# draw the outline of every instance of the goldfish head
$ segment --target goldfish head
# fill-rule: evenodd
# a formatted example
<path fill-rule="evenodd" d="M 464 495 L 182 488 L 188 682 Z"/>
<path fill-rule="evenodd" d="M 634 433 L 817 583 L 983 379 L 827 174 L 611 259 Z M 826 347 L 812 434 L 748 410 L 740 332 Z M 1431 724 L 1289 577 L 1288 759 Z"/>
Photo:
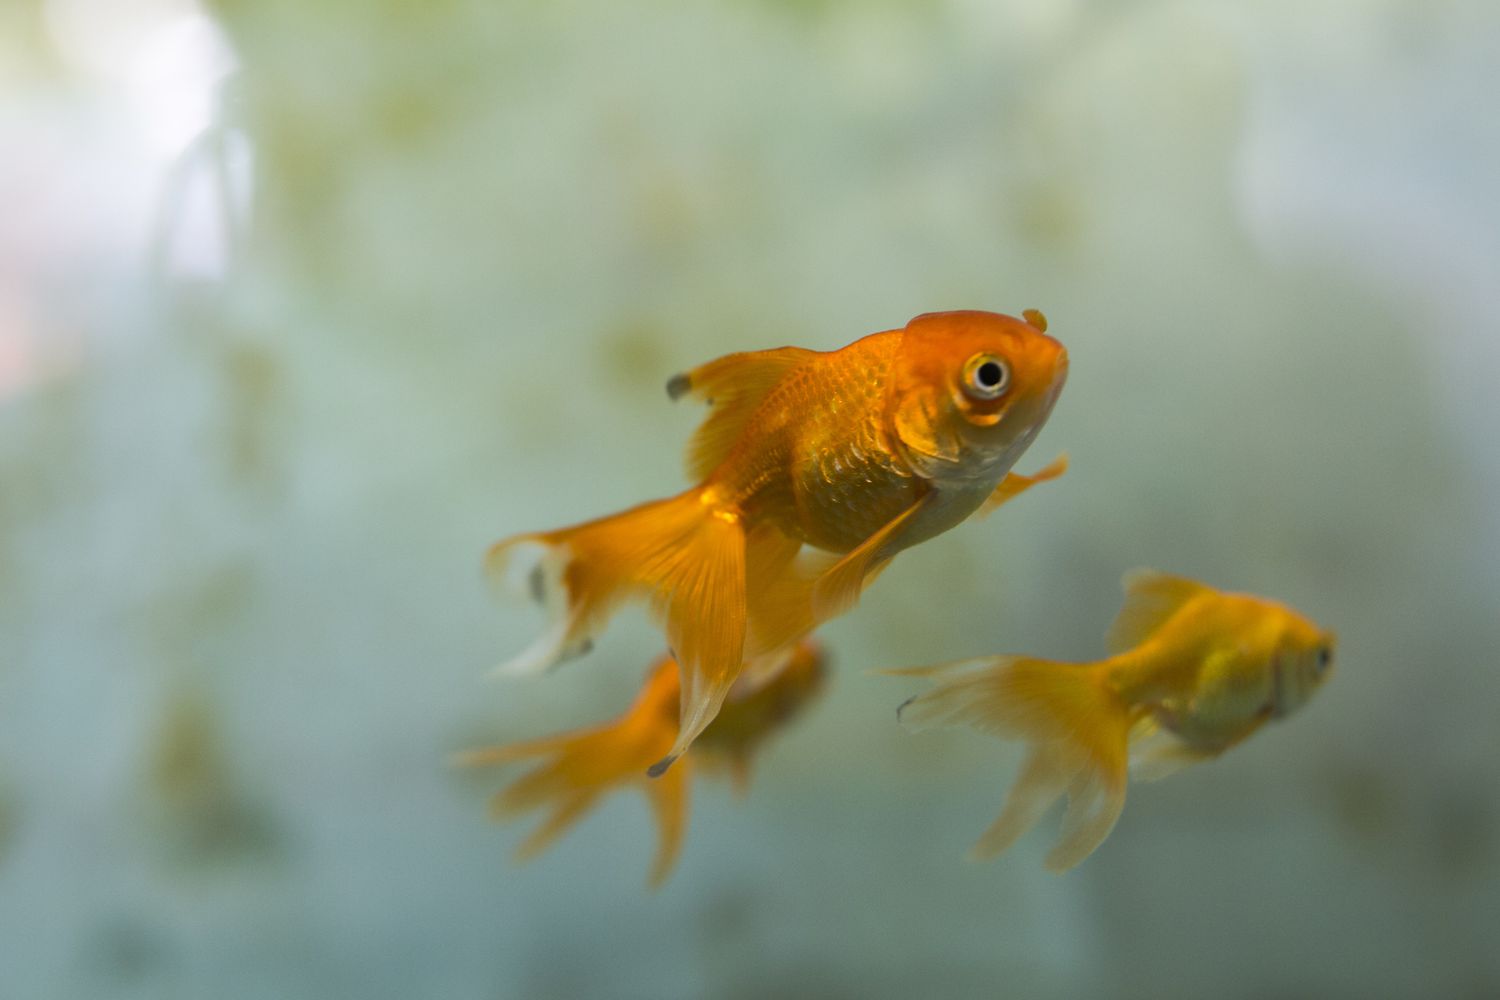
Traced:
<path fill-rule="evenodd" d="M 1044 424 L 1065 381 L 1068 368 L 1067 350 L 1044 332 L 1046 324 L 1040 313 L 1028 310 L 1028 321 L 979 310 L 921 314 L 907 324 L 893 369 L 888 404 L 893 429 L 915 471 L 932 479 L 996 479 L 1006 472 Z"/>
<path fill-rule="evenodd" d="M 1295 611 L 1283 608 L 1284 621 L 1271 663 L 1273 695 L 1270 707 L 1272 716 L 1279 718 L 1289 714 L 1306 703 L 1331 673 L 1336 640 L 1334 633 L 1322 629 Z"/>

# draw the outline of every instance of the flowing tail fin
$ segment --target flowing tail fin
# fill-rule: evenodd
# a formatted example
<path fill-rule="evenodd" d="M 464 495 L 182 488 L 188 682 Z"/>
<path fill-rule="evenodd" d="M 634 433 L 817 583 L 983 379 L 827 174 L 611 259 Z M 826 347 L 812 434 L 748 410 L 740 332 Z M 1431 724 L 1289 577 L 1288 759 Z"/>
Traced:
<path fill-rule="evenodd" d="M 1073 664 L 1018 657 L 996 657 L 894 673 L 927 676 L 938 681 L 938 687 L 903 704 L 897 716 L 912 729 L 965 724 L 1003 738 L 1027 741 L 1029 752 L 1001 813 L 976 844 L 971 855 L 978 859 L 993 857 L 1009 847 L 1041 818 L 1051 804 L 1064 794 L 1069 797 L 1060 837 L 1044 863 L 1058 873 L 1078 864 L 1105 840 L 1124 807 L 1128 769 L 1127 740 L 1134 719 L 1128 705 L 1108 684 L 1103 664 Z"/>
<path fill-rule="evenodd" d="M 683 765 L 656 781 L 644 778 L 645 768 L 667 751 L 673 740 L 676 709 L 672 703 L 677 689 L 674 664 L 668 659 L 659 664 L 630 710 L 619 719 L 599 727 L 568 732 L 536 740 L 478 749 L 456 755 L 454 762 L 461 765 L 485 765 L 537 759 L 536 766 L 496 795 L 490 804 L 493 816 L 503 819 L 547 809 L 547 818 L 517 847 L 516 859 L 523 862 L 537 855 L 591 810 L 601 796 L 617 788 L 640 787 L 650 804 L 658 828 L 659 843 L 650 874 L 650 885 L 659 886 L 671 871 L 679 853 L 686 822 L 689 769 Z"/>
<path fill-rule="evenodd" d="M 542 554 L 529 573 L 530 590 L 552 617 L 550 630 L 521 655 L 496 669 L 507 674 L 538 672 L 585 651 L 622 601 L 634 597 L 648 598 L 655 613 L 664 621 L 668 642 L 681 667 L 681 723 L 678 738 L 652 772 L 659 775 L 712 720 L 739 671 L 743 656 L 746 625 L 746 537 L 738 514 L 714 504 L 706 490 L 695 489 L 672 498 L 644 504 L 612 516 L 557 531 L 522 535 L 501 541 L 491 548 L 485 561 L 491 577 L 506 578 L 516 551 L 527 545 L 541 546 Z"/>

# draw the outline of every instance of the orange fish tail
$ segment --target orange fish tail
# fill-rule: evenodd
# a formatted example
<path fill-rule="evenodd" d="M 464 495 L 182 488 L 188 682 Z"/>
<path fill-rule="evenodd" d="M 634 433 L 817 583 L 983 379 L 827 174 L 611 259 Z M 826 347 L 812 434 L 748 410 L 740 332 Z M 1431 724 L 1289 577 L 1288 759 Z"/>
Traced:
<path fill-rule="evenodd" d="M 1105 664 L 1073 664 L 1018 657 L 998 657 L 918 671 L 940 681 L 937 687 L 901 706 L 899 719 L 913 728 L 966 724 L 1002 738 L 1022 740 L 1029 744 L 1027 758 L 998 818 L 980 838 L 971 855 L 988 859 L 1007 849 L 1041 818 L 1051 804 L 1066 793 L 1068 803 L 1059 840 L 1045 859 L 1047 868 L 1060 872 L 1079 864 L 1106 838 L 1123 809 L 1127 785 L 1128 739 L 1133 718 L 1128 705 L 1109 685 Z"/>
<path fill-rule="evenodd" d="M 737 511 L 716 502 L 710 489 L 698 488 L 672 498 L 644 504 L 616 515 L 555 532 L 518 536 L 493 546 L 486 562 L 493 577 L 505 576 L 516 551 L 526 544 L 540 545 L 544 551 L 529 573 L 530 591 L 549 612 L 552 627 L 530 648 L 499 669 L 502 673 L 534 673 L 585 651 L 623 600 L 644 596 L 665 625 L 667 640 L 681 668 L 681 725 L 679 737 L 657 773 L 683 752 L 715 715 L 743 660 L 745 628 L 745 534 Z"/>
<path fill-rule="evenodd" d="M 478 749 L 458 755 L 454 762 L 465 766 L 536 760 L 535 766 L 492 798 L 491 813 L 499 820 L 544 810 L 544 821 L 516 848 L 517 861 L 525 861 L 540 853 L 587 814 L 602 796 L 618 788 L 640 786 L 647 795 L 658 827 L 659 845 L 651 876 L 652 885 L 659 884 L 671 870 L 680 848 L 686 817 L 687 769 L 681 767 L 664 781 L 646 782 L 641 772 L 670 748 L 675 733 L 673 702 L 678 692 L 674 663 L 664 659 L 648 680 L 644 689 L 627 713 L 610 723 L 535 740 Z"/>

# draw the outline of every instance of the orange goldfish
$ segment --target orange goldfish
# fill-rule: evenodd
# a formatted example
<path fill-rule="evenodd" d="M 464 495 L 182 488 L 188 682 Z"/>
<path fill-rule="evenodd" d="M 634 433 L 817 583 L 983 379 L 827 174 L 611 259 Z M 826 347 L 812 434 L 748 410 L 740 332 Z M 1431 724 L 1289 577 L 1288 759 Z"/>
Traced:
<path fill-rule="evenodd" d="M 706 728 L 745 664 L 773 654 L 856 602 L 861 589 L 901 551 L 953 527 L 976 511 L 1003 501 L 1036 480 L 1061 473 L 1058 466 L 1035 477 L 1006 478 L 1012 466 L 1040 430 L 1062 389 L 1068 366 L 1065 348 L 1046 334 L 1043 315 L 1028 309 L 1025 320 L 977 310 L 923 314 L 898 330 L 876 333 L 830 353 L 791 347 L 728 355 L 670 379 L 668 395 L 699 397 L 713 407 L 688 446 L 688 470 L 698 484 L 678 495 L 574 527 L 514 536 L 492 545 L 486 560 L 492 576 L 504 576 L 517 549 L 529 543 L 543 550 L 530 571 L 530 589 L 553 619 L 550 631 L 499 671 L 521 673 L 541 670 L 586 651 L 622 600 L 644 597 L 663 624 L 681 673 L 679 734 L 652 772 L 660 774 Z M 823 558 L 797 559 L 803 545 L 822 551 Z"/>
<path fill-rule="evenodd" d="M 760 746 L 820 693 L 826 673 L 826 659 L 817 643 L 805 638 L 780 658 L 779 669 L 757 688 L 735 685 L 712 724 L 705 729 L 689 757 L 659 779 L 648 779 L 644 770 L 671 747 L 678 727 L 678 674 L 676 661 L 666 656 L 653 665 L 639 695 L 626 714 L 605 725 L 537 740 L 477 750 L 458 756 L 459 764 L 488 764 L 532 758 L 547 758 L 493 799 L 493 813 L 502 817 L 549 807 L 552 813 L 522 844 L 516 854 L 521 861 L 534 856 L 590 810 L 605 792 L 634 785 L 640 787 L 651 805 L 660 840 L 649 879 L 653 887 L 664 882 L 678 856 L 686 823 L 688 787 L 694 769 L 726 769 L 740 794 L 748 788 L 751 759 Z"/>
<path fill-rule="evenodd" d="M 1329 675 L 1335 637 L 1286 605 L 1251 595 L 1222 592 L 1192 580 L 1139 569 L 1124 576 L 1125 604 L 1106 638 L 1112 656 L 1093 663 L 1068 663 L 1013 656 L 999 656 L 890 673 L 933 677 L 939 686 L 903 704 L 897 716 L 913 729 L 964 723 L 997 736 L 1027 741 L 1030 750 L 1001 814 L 972 850 L 974 858 L 989 858 L 1009 848 L 1064 793 L 1069 797 L 1061 837 L 1045 861 L 1048 868 L 1059 872 L 1077 865 L 1104 841 L 1125 806 L 1129 744 L 1136 744 L 1137 776 L 1148 780 L 1216 756 L 1250 736 L 1268 720 L 1282 718 L 1305 703 Z"/>

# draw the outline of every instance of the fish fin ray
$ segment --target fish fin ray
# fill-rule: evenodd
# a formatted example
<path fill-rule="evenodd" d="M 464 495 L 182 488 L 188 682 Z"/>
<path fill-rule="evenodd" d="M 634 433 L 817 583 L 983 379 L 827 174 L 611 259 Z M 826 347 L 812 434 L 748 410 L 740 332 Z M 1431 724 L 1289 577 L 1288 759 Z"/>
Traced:
<path fill-rule="evenodd" d="M 540 673 L 587 652 L 592 640 L 589 624 L 580 606 L 572 600 L 564 577 L 570 556 L 558 533 L 531 533 L 502 540 L 489 547 L 484 560 L 485 572 L 495 591 L 521 591 L 515 567 L 519 550 L 529 546 L 540 550 L 528 573 L 531 595 L 543 608 L 548 618 L 548 626 L 529 647 L 491 669 L 492 676 L 525 676 Z"/>
<path fill-rule="evenodd" d="M 449 759 L 451 766 L 462 767 L 487 766 L 513 762 L 527 758 L 546 755 L 576 737 L 572 732 L 507 744 L 476 748 L 455 753 Z"/>
<path fill-rule="evenodd" d="M 825 622 L 850 610 L 857 602 L 864 588 L 888 566 L 895 554 L 885 552 L 889 543 L 926 505 L 931 494 L 927 494 L 909 507 L 841 558 L 819 576 L 813 588 L 811 613 L 815 624 Z"/>
<path fill-rule="evenodd" d="M 967 725 L 993 736 L 1011 739 L 1013 727 L 1007 721 L 1014 708 L 1007 700 L 1003 681 L 1008 666 L 1017 661 L 1018 657 L 998 656 L 958 661 L 929 667 L 918 667 L 889 671 L 892 675 L 929 677 L 939 683 L 934 688 L 903 703 L 897 713 L 900 724 L 913 731 Z"/>
<path fill-rule="evenodd" d="M 648 877 L 648 885 L 653 889 L 659 888 L 667 879 L 679 858 L 687 824 L 690 769 L 687 761 L 646 784 L 646 793 L 658 834 L 658 845 Z"/>
<path fill-rule="evenodd" d="M 975 856 L 988 858 L 1008 847 L 1039 819 L 1051 803 L 1066 792 L 1069 802 L 1060 839 L 1047 858 L 1047 866 L 1056 872 L 1075 866 L 1106 837 L 1124 806 L 1129 732 L 1136 721 L 1127 704 L 1108 686 L 1103 664 L 1072 664 L 1020 657 L 1003 656 L 951 664 L 932 672 L 939 685 L 902 706 L 899 719 L 911 728 L 963 724 L 1003 738 L 1022 740 L 1030 745 L 1028 757 L 999 817 L 976 843 Z"/>
<path fill-rule="evenodd" d="M 1077 772 L 1067 789 L 1068 805 L 1063 817 L 1058 840 L 1043 862 L 1049 870 L 1060 873 L 1077 866 L 1105 840 L 1115 825 L 1124 807 L 1127 782 L 1127 752 L 1122 740 L 1121 746 L 1100 748 L 1090 758 L 1080 762 Z"/>
<path fill-rule="evenodd" d="M 1125 598 L 1122 608 L 1106 634 L 1106 645 L 1111 653 L 1117 653 L 1138 645 L 1159 628 L 1190 600 L 1211 590 L 1197 581 L 1148 569 L 1137 569 L 1126 573 L 1122 580 Z"/>
<path fill-rule="evenodd" d="M 695 482 L 704 479 L 722 462 L 741 435 L 747 422 L 768 393 L 792 370 L 817 353 L 804 348 L 785 347 L 768 350 L 730 354 L 673 377 L 668 384 L 668 394 L 675 399 L 688 394 L 712 405 L 712 411 L 689 441 L 686 455 L 687 473 Z"/>
<path fill-rule="evenodd" d="M 617 514 L 553 532 L 516 536 L 493 545 L 485 562 L 492 579 L 507 573 L 515 549 L 530 542 L 544 549 L 530 577 L 554 624 L 532 647 L 496 671 L 505 674 L 538 672 L 587 649 L 622 601 L 646 595 L 657 615 L 665 619 L 667 637 L 685 672 L 704 669 L 733 678 L 742 654 L 745 612 L 744 556 L 745 538 L 737 513 L 712 507 L 697 488 L 671 498 L 649 502 Z"/>
<path fill-rule="evenodd" d="M 1195 764 L 1209 760 L 1218 755 L 1215 752 L 1191 747 L 1177 739 L 1163 734 L 1152 739 L 1142 748 L 1132 747 L 1130 766 L 1131 777 L 1136 780 L 1150 782 L 1161 780 Z"/>
<path fill-rule="evenodd" d="M 578 820 L 597 796 L 641 781 L 641 771 L 671 744 L 675 728 L 676 666 L 668 659 L 658 663 L 630 708 L 615 720 L 596 726 L 564 732 L 553 736 L 469 751 L 459 756 L 458 763 L 474 765 L 504 763 L 535 757 L 545 757 L 491 798 L 491 814 L 499 820 L 550 807 L 554 816 L 524 845 L 527 856 L 541 849 L 568 825 Z M 587 800 L 577 804 L 580 795 Z"/>
<path fill-rule="evenodd" d="M 1055 801 L 1065 793 L 1067 786 L 1066 764 L 1044 746 L 1037 746 L 1030 751 L 1014 783 L 1008 793 L 1000 814 L 972 847 L 969 855 L 972 860 L 988 860 L 1007 850 L 1039 821 Z"/>
<path fill-rule="evenodd" d="M 1009 472 L 976 512 L 981 516 L 988 515 L 1004 504 L 1037 484 L 1059 478 L 1066 473 L 1069 466 L 1069 459 L 1067 453 L 1061 453 L 1051 462 L 1035 473 L 1027 475 Z"/>
<path fill-rule="evenodd" d="M 680 701 L 678 738 L 667 756 L 651 768 L 652 775 L 657 776 L 689 747 L 717 714 L 727 693 L 739 675 L 745 653 L 746 617 L 746 537 L 738 519 L 711 514 L 698 520 L 685 544 L 665 553 L 648 571 L 655 613 L 664 620 L 668 642 L 679 665 Z"/>
<path fill-rule="evenodd" d="M 786 645 L 770 652 L 752 657 L 747 657 L 735 689 L 735 694 L 737 698 L 746 696 L 758 691 L 775 680 L 789 664 L 796 652 L 796 646 Z"/>
<path fill-rule="evenodd" d="M 554 736 L 469 751 L 458 756 L 457 763 L 477 765 L 508 762 L 537 756 L 547 757 L 492 798 L 491 813 L 497 820 L 545 809 L 548 816 L 519 845 L 514 855 L 519 863 L 535 857 L 582 819 L 603 795 L 620 788 L 640 786 L 657 813 L 662 840 L 655 869 L 663 878 L 671 865 L 684 823 L 686 770 L 660 793 L 641 776 L 645 767 L 669 747 L 675 735 L 676 664 L 668 657 L 657 662 L 630 708 L 615 720 L 598 726 L 565 732 Z M 663 813 L 657 797 L 676 795 L 675 813 Z"/>
<path fill-rule="evenodd" d="M 559 837 L 577 823 L 593 806 L 598 793 L 586 792 L 576 792 L 556 803 L 547 818 L 523 840 L 513 853 L 516 863 L 525 863 L 540 854 Z"/>
<path fill-rule="evenodd" d="M 784 651 L 819 625 L 813 613 L 813 596 L 819 577 L 837 562 L 835 558 L 824 552 L 805 552 L 793 560 L 785 560 L 778 572 L 752 572 L 747 589 L 748 632 L 746 655 L 756 659 Z"/>

